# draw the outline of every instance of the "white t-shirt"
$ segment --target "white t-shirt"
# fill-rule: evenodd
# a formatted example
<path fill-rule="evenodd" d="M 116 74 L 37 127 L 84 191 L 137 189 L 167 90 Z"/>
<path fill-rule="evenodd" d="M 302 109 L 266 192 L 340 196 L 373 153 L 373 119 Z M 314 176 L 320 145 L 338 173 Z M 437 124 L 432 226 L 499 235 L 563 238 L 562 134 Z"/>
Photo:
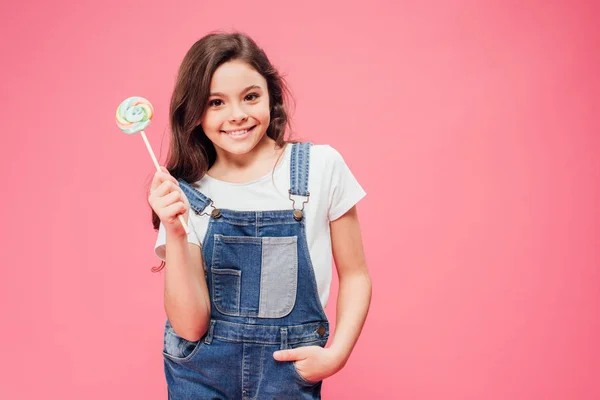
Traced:
<path fill-rule="evenodd" d="M 308 190 L 310 194 L 309 200 L 304 206 L 307 242 L 311 259 L 314 269 L 319 296 L 321 303 L 325 308 L 329 296 L 332 277 L 332 251 L 329 222 L 339 218 L 367 194 L 355 178 L 338 151 L 328 145 L 313 145 L 311 148 Z M 254 211 L 287 210 L 292 209 L 293 203 L 289 198 L 290 178 L 291 144 L 287 144 L 283 158 L 272 173 L 247 183 L 231 183 L 215 179 L 206 174 L 193 185 L 203 194 L 213 200 L 214 207 L 239 211 Z M 188 241 L 200 246 L 204 239 L 210 218 L 209 214 L 200 216 L 191 211 L 189 215 L 188 225 L 190 229 Z M 166 236 L 163 224 L 161 222 L 155 246 L 155 255 L 165 262 Z M 297 200 L 296 208 L 301 208 L 302 202 L 306 198 L 291 196 Z"/>

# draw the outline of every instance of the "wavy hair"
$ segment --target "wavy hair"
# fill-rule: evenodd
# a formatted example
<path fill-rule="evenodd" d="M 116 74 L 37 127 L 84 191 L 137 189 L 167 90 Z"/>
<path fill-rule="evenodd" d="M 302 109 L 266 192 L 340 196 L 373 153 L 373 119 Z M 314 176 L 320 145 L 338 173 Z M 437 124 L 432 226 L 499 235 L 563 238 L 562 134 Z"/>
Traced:
<path fill-rule="evenodd" d="M 186 54 L 180 66 L 170 104 L 171 141 L 167 158 L 166 167 L 170 174 L 177 179 L 181 178 L 190 183 L 200 180 L 214 163 L 216 158 L 215 147 L 205 134 L 199 123 L 207 107 L 212 77 L 216 69 L 221 65 L 229 61 L 237 60 L 245 62 L 264 77 L 267 83 L 270 103 L 270 121 L 266 134 L 276 142 L 277 146 L 281 147 L 294 141 L 283 139 L 288 127 L 291 133 L 291 124 L 286 110 L 289 100 L 293 100 L 285 80 L 271 63 L 263 50 L 248 35 L 238 32 L 230 33 L 214 32 L 203 37 L 192 45 Z M 152 209 L 152 223 L 155 230 L 159 229 L 160 219 Z M 164 261 L 157 267 L 152 267 L 153 272 L 159 272 L 165 265 Z"/>

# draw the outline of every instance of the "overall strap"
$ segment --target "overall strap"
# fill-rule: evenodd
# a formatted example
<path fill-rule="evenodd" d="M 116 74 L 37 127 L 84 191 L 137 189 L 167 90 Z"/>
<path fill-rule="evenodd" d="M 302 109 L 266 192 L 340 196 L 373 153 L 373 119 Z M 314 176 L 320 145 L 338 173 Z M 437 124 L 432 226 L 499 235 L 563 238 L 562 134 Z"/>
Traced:
<path fill-rule="evenodd" d="M 296 143 L 292 144 L 291 162 L 290 169 L 290 187 L 289 191 L 290 199 L 293 202 L 295 210 L 300 211 L 304 210 L 304 204 L 308 202 L 310 194 L 308 190 L 310 159 L 310 151 L 312 143 L 306 142 L 304 143 Z M 190 207 L 198 214 L 202 215 L 206 207 L 210 205 L 213 206 L 213 216 L 219 216 L 218 209 L 214 208 L 213 201 L 204 195 L 197 189 L 185 180 L 179 178 L 178 181 L 182 190 L 190 202 Z M 295 206 L 295 201 L 291 196 L 302 196 L 307 198 L 302 204 L 302 208 L 298 209 Z M 295 219 L 302 219 L 302 214 L 295 213 Z"/>
<path fill-rule="evenodd" d="M 292 146 L 290 173 L 290 194 L 298 196 L 309 196 L 308 188 L 310 159 L 310 149 L 313 143 L 307 142 L 305 143 L 294 143 Z"/>
<path fill-rule="evenodd" d="M 205 196 L 201 192 L 186 181 L 180 178 L 179 177 L 178 181 L 182 190 L 188 199 L 190 203 L 190 207 L 198 214 L 202 214 L 203 211 L 207 206 L 212 204 L 212 200 Z"/>
<path fill-rule="evenodd" d="M 313 143 L 308 142 L 304 143 L 295 143 L 292 145 L 292 149 L 290 165 L 290 182 L 289 197 L 293 204 L 294 211 L 293 215 L 295 220 L 300 221 L 303 217 L 303 212 L 304 206 L 309 200 L 310 194 L 308 190 L 310 159 L 310 152 L 312 144 Z M 296 207 L 296 201 L 291 196 L 302 196 L 307 198 L 302 203 L 301 209 Z"/>

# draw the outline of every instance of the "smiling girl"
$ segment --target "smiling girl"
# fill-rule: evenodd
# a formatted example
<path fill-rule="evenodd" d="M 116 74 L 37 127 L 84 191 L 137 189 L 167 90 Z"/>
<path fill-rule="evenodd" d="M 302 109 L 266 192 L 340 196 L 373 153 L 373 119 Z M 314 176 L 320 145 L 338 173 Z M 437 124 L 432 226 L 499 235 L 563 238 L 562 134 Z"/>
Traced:
<path fill-rule="evenodd" d="M 212 33 L 197 41 L 187 53 L 181 65 L 171 102 L 170 117 L 172 136 L 167 166 L 153 176 L 148 202 L 153 210 L 153 225 L 159 231 L 154 252 L 164 262 L 165 274 L 164 303 L 167 316 L 164 333 L 164 368 L 170 399 L 320 399 L 323 380 L 339 371 L 347 362 L 365 321 L 371 298 L 371 283 L 364 256 L 356 203 L 366 195 L 339 153 L 331 146 L 295 142 L 284 139 L 289 122 L 285 106 L 287 91 L 284 81 L 263 52 L 248 36 L 238 33 Z M 330 340 L 329 322 L 324 310 L 329 296 L 334 259 L 339 279 L 336 329 Z M 177 219 L 181 214 L 191 227 L 188 235 Z"/>

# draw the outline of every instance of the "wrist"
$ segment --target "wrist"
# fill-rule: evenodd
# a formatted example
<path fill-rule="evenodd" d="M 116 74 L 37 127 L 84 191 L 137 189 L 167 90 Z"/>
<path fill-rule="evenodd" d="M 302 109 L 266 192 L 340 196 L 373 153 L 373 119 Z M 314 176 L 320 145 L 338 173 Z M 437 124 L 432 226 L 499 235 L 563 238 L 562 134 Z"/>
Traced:
<path fill-rule="evenodd" d="M 328 348 L 329 349 L 335 361 L 337 370 L 341 370 L 346 364 L 349 358 L 349 352 L 341 346 L 336 346 L 335 344 Z"/>
<path fill-rule="evenodd" d="M 183 227 L 179 226 L 180 227 L 175 227 L 171 229 L 165 229 L 166 239 L 168 241 L 183 241 L 187 239 L 187 235 Z"/>

